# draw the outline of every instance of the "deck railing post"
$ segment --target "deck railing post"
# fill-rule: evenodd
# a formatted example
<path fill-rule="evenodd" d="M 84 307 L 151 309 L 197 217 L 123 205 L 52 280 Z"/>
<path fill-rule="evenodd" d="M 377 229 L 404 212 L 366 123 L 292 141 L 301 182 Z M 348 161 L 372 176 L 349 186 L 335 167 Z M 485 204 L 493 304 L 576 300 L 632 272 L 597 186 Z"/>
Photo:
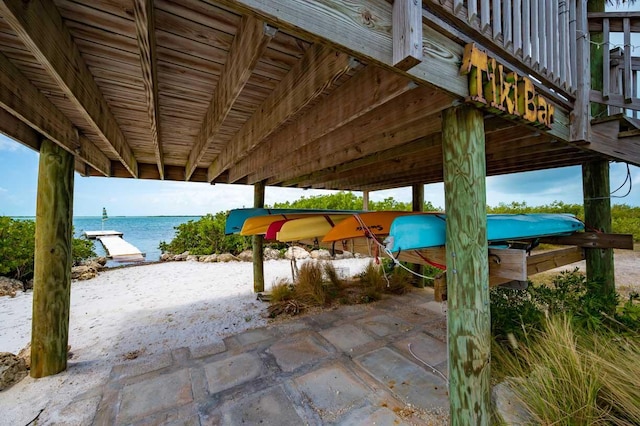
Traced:
<path fill-rule="evenodd" d="M 571 141 L 589 141 L 591 132 L 589 99 L 591 87 L 590 47 L 590 36 L 588 31 L 587 14 L 587 0 L 577 0 L 576 15 L 576 63 L 577 67 L 576 80 L 576 98 L 572 115 L 570 134 Z"/>
<path fill-rule="evenodd" d="M 445 207 L 447 212 L 446 247 L 448 314 L 450 425 L 488 425 L 490 421 L 490 350 L 491 344 L 490 327 L 489 286 L 486 206 L 486 168 L 484 123 L 482 111 L 463 105 L 443 111 L 442 133 L 445 198 Z"/>
<path fill-rule="evenodd" d="M 36 213 L 35 255 L 30 375 L 35 378 L 53 375 L 65 370 L 67 366 L 72 255 L 71 251 L 74 172 L 74 156 L 51 141 L 44 140 L 40 148 Z"/>

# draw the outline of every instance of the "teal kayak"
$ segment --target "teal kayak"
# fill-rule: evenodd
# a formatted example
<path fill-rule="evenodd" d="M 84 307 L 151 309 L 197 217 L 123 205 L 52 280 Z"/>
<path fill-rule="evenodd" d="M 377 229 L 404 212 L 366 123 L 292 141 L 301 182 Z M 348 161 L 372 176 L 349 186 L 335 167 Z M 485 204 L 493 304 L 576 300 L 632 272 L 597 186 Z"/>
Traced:
<path fill-rule="evenodd" d="M 555 236 L 568 235 L 578 231 L 584 230 L 584 224 L 574 216 L 569 214 L 542 214 L 493 214 L 487 215 L 487 230 L 489 243 L 498 243 L 513 240 L 536 238 L 548 236 Z M 446 214 L 422 214 L 416 215 L 401 216 L 393 220 L 387 240 L 387 249 L 394 252 L 441 246 L 445 245 L 446 236 Z"/>
<path fill-rule="evenodd" d="M 244 208 L 230 210 L 225 225 L 225 234 L 229 235 L 230 234 L 240 233 L 246 220 L 253 217 L 275 215 L 281 216 L 281 219 L 287 219 L 287 214 L 341 214 L 345 213 L 350 214 L 357 214 L 363 211 L 341 210 L 305 209 L 282 209 L 260 208 Z"/>

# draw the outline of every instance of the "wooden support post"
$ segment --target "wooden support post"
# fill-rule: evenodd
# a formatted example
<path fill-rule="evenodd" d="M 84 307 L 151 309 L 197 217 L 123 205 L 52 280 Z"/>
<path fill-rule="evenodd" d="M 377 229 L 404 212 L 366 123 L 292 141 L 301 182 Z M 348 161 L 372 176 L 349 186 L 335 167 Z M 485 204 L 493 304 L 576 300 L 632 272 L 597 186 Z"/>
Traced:
<path fill-rule="evenodd" d="M 37 378 L 56 374 L 66 369 L 67 364 L 72 256 L 71 252 L 72 232 L 72 215 L 74 172 L 74 156 L 50 140 L 43 140 L 40 150 L 36 215 L 35 257 L 30 376 Z"/>
<path fill-rule="evenodd" d="M 588 227 L 607 233 L 611 233 L 611 214 L 610 191 L 609 162 L 605 160 L 584 163 L 582 167 L 584 199 L 585 221 Z M 585 253 L 587 277 L 590 281 L 596 281 L 601 283 L 603 292 L 615 292 L 615 281 L 614 272 L 613 249 L 609 248 L 585 248 Z"/>
<path fill-rule="evenodd" d="M 254 292 L 256 293 L 264 291 L 264 272 L 263 249 L 263 245 L 264 237 L 261 235 L 255 235 L 252 237 L 253 249 L 253 264 L 254 286 Z M 264 207 L 265 191 L 265 186 L 264 182 L 259 182 L 254 185 L 254 207 L 259 208 Z"/>
<path fill-rule="evenodd" d="M 363 209 L 364 211 L 368 211 L 369 209 L 369 191 L 365 191 L 367 190 L 363 191 Z"/>
<path fill-rule="evenodd" d="M 424 184 L 413 184 L 412 187 L 412 211 L 423 211 L 424 207 Z M 424 269 L 423 265 L 419 264 L 413 264 L 412 269 L 416 274 L 423 275 Z M 422 288 L 424 287 L 424 279 L 420 277 L 416 276 L 415 280 L 417 287 Z"/>
<path fill-rule="evenodd" d="M 491 344 L 490 327 L 489 285 L 486 207 L 486 169 L 484 124 L 482 112 L 468 106 L 459 106 L 443 111 L 443 147 L 445 206 L 447 213 L 446 246 L 448 317 L 450 425 L 488 425 L 490 421 L 490 350 Z"/>
<path fill-rule="evenodd" d="M 609 162 L 604 160 L 583 164 L 582 168 L 585 218 L 587 226 L 606 233 L 611 233 L 611 214 L 610 191 Z M 615 291 L 615 285 L 613 255 L 613 249 L 585 249 L 587 279 L 602 282 L 602 291 Z M 590 52 L 590 59 L 591 89 L 602 92 L 603 86 L 603 49 L 609 49 L 608 45 L 602 48 L 598 45 L 591 43 Z M 605 12 L 605 0 L 592 0 L 587 3 L 587 12 Z M 607 105 L 591 103 L 591 115 L 597 119 L 607 114 Z M 600 44 L 603 40 L 603 33 L 591 32 L 590 36 L 592 41 Z"/>

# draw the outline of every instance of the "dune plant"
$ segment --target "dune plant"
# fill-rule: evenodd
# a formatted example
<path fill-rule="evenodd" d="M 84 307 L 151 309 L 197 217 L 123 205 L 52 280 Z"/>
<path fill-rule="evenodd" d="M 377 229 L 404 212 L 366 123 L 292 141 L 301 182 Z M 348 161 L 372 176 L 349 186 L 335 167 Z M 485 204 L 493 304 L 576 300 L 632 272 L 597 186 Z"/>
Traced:
<path fill-rule="evenodd" d="M 293 298 L 294 294 L 294 288 L 292 284 L 289 280 L 283 278 L 277 281 L 272 287 L 270 294 L 271 298 L 271 302 L 276 303 L 289 300 Z"/>
<path fill-rule="evenodd" d="M 545 320 L 543 330 L 529 335 L 515 347 L 509 347 L 497 342 L 492 350 L 494 379 L 507 381 L 531 416 L 534 424 L 552 425 L 631 425 L 640 424 L 640 389 L 636 383 L 640 373 L 640 342 L 638 335 L 618 336 L 608 332 L 592 333 L 577 325 L 571 317 L 566 315 L 554 315 Z"/>
<path fill-rule="evenodd" d="M 387 284 L 385 277 L 383 268 L 379 265 L 374 264 L 374 262 L 370 261 L 365 268 L 359 275 L 360 281 L 364 291 L 363 298 L 365 302 L 380 300 Z"/>
<path fill-rule="evenodd" d="M 328 300 L 329 287 L 325 285 L 323 278 L 323 272 L 321 264 L 314 262 L 305 262 L 300 266 L 297 276 L 295 286 L 295 298 L 300 301 L 311 306 L 322 306 L 326 304 Z"/>

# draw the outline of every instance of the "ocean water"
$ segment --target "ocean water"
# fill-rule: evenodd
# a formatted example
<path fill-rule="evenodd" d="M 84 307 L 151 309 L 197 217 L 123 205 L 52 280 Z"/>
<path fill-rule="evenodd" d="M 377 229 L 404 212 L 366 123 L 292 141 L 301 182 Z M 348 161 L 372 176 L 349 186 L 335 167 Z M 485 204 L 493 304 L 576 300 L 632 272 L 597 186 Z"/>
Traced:
<path fill-rule="evenodd" d="M 112 230 L 124 233 L 123 238 L 138 248 L 145 256 L 146 261 L 158 261 L 161 253 L 158 247 L 161 241 L 170 242 L 175 235 L 175 227 L 190 220 L 199 220 L 200 216 L 118 216 L 109 218 L 104 223 L 104 230 Z M 76 237 L 82 237 L 85 231 L 103 230 L 103 224 L 101 216 L 94 217 L 73 217 L 73 224 Z M 100 256 L 106 256 L 105 251 L 99 241 L 94 240 L 95 251 Z M 119 263 L 109 261 L 109 266 L 114 266 Z"/>

